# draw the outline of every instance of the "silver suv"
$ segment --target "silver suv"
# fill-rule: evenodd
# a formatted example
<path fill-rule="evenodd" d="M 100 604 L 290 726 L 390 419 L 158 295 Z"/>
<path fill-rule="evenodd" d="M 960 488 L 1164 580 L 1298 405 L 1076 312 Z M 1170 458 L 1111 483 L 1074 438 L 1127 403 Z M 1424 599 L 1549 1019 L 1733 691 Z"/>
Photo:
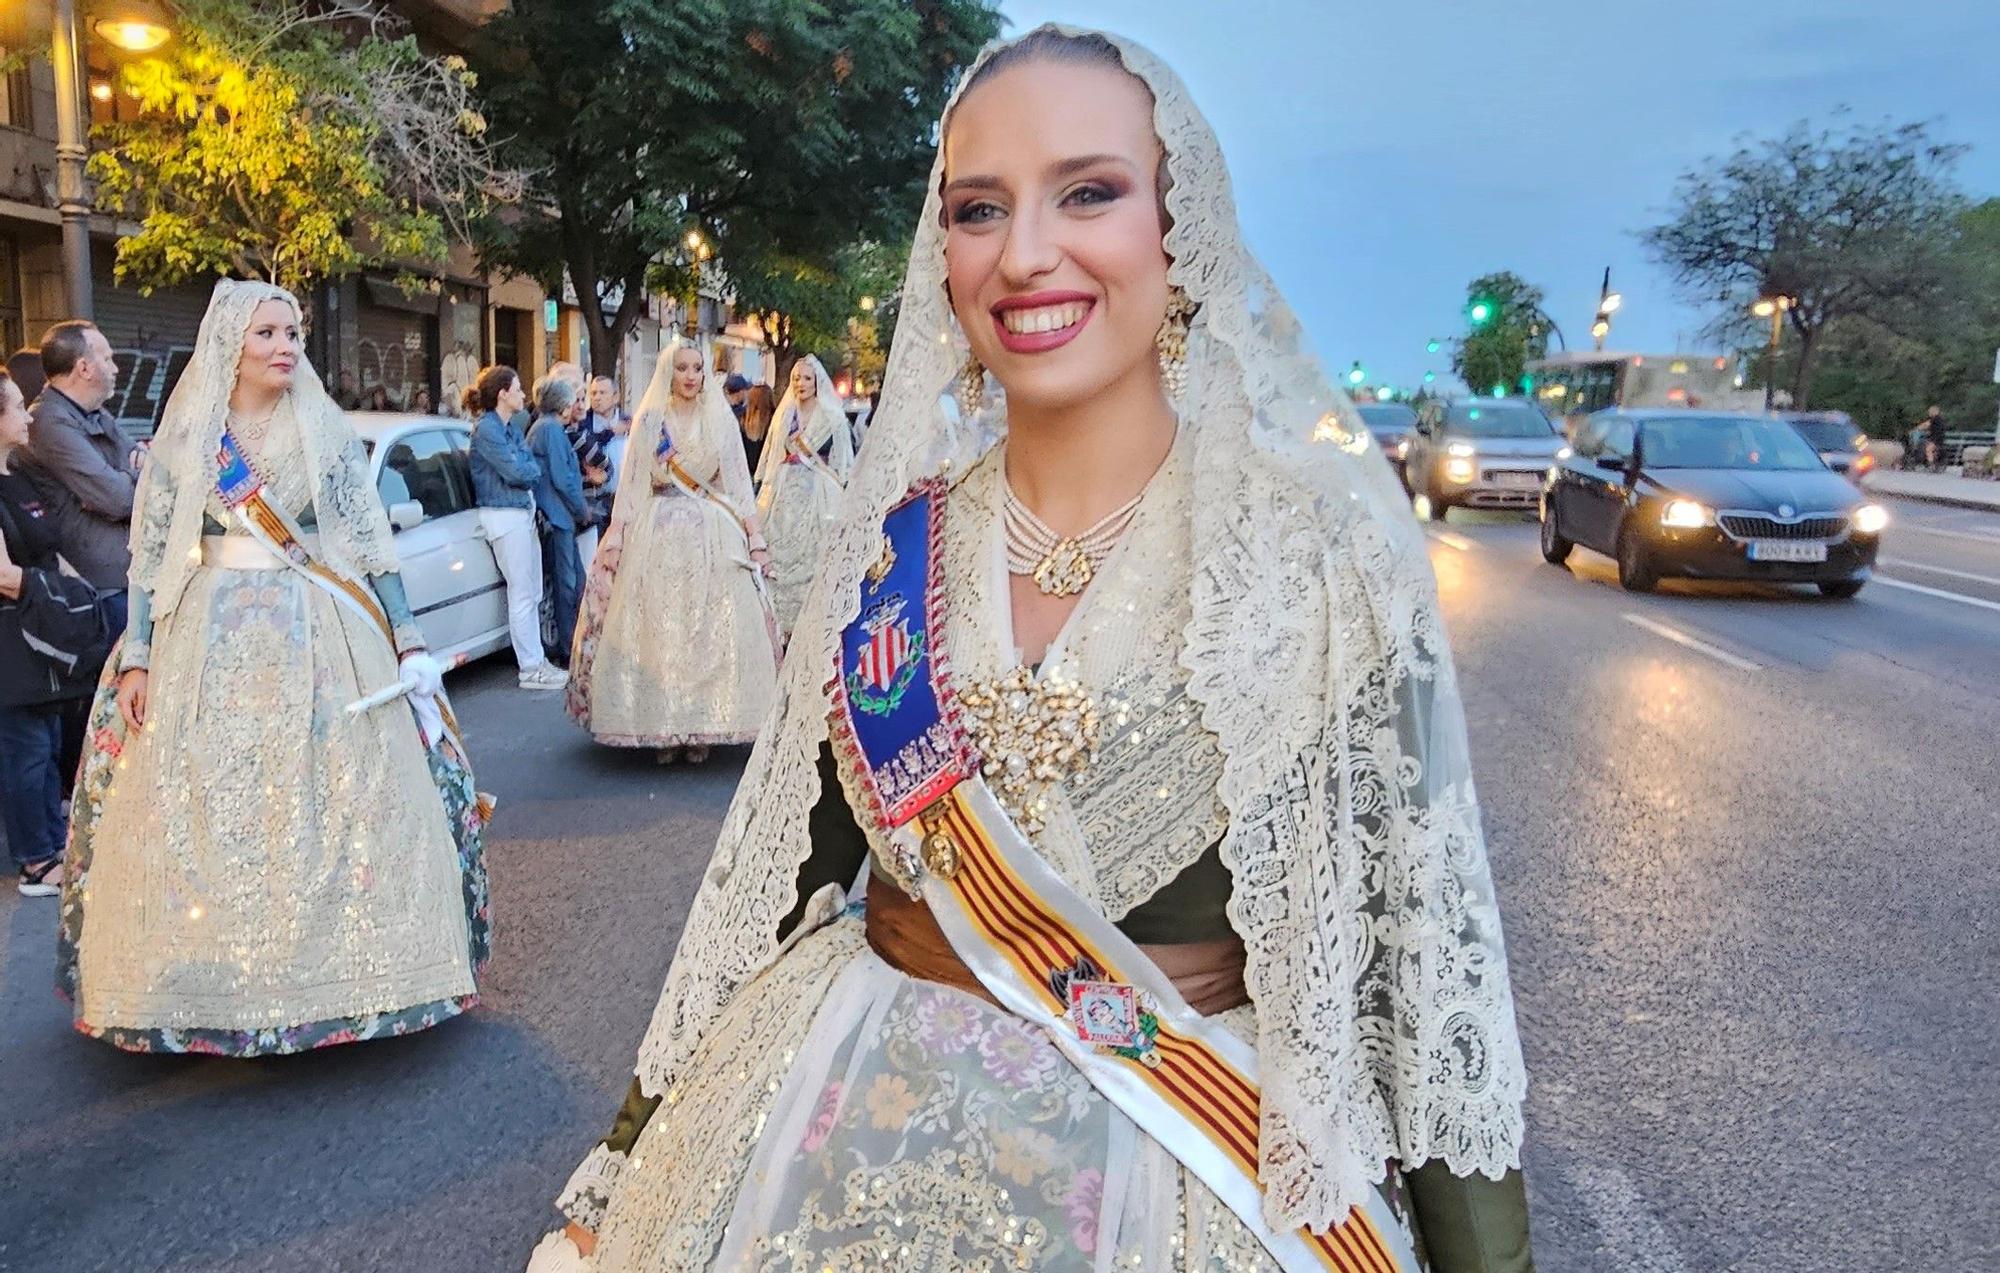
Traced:
<path fill-rule="evenodd" d="M 1443 521 L 1453 507 L 1537 510 L 1546 475 L 1566 451 L 1564 440 L 1541 410 L 1527 399 L 1477 399 L 1425 404 L 1405 457 L 1405 480 L 1420 516 Z"/>

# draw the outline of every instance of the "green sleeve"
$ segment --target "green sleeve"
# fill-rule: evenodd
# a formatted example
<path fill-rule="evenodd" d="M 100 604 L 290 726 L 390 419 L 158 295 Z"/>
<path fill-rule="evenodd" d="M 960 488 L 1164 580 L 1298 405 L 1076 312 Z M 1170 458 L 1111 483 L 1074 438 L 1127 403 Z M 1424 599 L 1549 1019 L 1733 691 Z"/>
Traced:
<path fill-rule="evenodd" d="M 868 850 L 865 837 L 848 806 L 837 776 L 831 745 L 823 743 L 819 757 L 820 797 L 811 812 L 809 826 L 813 848 L 807 861 L 801 867 L 798 879 L 798 902 L 778 926 L 777 938 L 784 941 L 801 920 L 807 900 L 821 887 L 830 882 L 846 887 L 857 877 Z M 661 1100 L 644 1095 L 635 1076 L 603 1144 L 613 1151 L 628 1154 Z"/>
<path fill-rule="evenodd" d="M 393 642 L 398 657 L 426 649 L 425 638 L 413 615 L 403 580 L 398 571 L 369 576 L 369 581 L 389 620 L 393 631 Z"/>
<path fill-rule="evenodd" d="M 642 1131 L 659 1105 L 661 1098 L 644 1096 L 636 1075 L 630 1084 L 626 1097 L 615 1118 L 610 1132 L 603 1141 L 606 1147 L 615 1152 L 629 1154 Z"/>
<path fill-rule="evenodd" d="M 124 642 L 121 648 L 119 671 L 148 668 L 150 664 L 150 650 L 154 627 L 150 591 L 134 586 L 128 593 L 128 616 Z"/>
<path fill-rule="evenodd" d="M 1521 1171 L 1509 1171 L 1497 1182 L 1479 1174 L 1456 1176 L 1443 1161 L 1431 1161 L 1405 1175 L 1411 1202 L 1432 1273 L 1534 1273 L 1524 1183 Z"/>

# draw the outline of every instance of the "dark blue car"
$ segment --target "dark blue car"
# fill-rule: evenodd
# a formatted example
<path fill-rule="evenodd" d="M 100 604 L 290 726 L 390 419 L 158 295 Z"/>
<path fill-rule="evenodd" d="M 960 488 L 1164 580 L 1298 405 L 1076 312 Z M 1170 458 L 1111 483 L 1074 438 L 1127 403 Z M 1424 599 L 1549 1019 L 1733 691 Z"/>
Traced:
<path fill-rule="evenodd" d="M 1561 565 L 1579 545 L 1615 558 L 1622 586 L 1644 592 L 1665 576 L 1814 584 L 1828 597 L 1854 597 L 1872 574 L 1887 513 L 1824 463 L 1818 452 L 1787 423 L 1775 417 L 1680 410 L 1610 410 L 1590 416 L 1571 453 L 1551 470 L 1541 500 L 1541 547 L 1547 561 Z"/>

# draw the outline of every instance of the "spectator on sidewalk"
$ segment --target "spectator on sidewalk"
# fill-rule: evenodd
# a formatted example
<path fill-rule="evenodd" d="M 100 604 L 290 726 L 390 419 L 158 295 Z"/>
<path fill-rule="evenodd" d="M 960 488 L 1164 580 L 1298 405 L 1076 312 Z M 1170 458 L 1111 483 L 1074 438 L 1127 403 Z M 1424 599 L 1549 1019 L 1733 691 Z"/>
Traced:
<path fill-rule="evenodd" d="M 588 384 L 588 408 L 569 429 L 569 437 L 583 476 L 584 494 L 590 512 L 586 522 L 579 527 L 578 540 L 579 555 L 587 572 L 594 555 L 602 528 L 608 524 L 612 499 L 615 494 L 608 449 L 616 434 L 620 415 L 616 385 L 610 376 L 596 376 Z"/>
<path fill-rule="evenodd" d="M 510 634 L 519 670 L 519 685 L 525 689 L 555 689 L 567 684 L 567 675 L 548 663 L 541 638 L 539 615 L 543 581 L 540 546 L 535 529 L 535 489 L 542 469 L 512 421 L 523 409 L 525 395 L 517 372 L 506 366 L 487 366 L 464 393 L 463 406 L 474 419 L 470 468 L 481 523 L 506 584 Z"/>
<path fill-rule="evenodd" d="M 73 773 L 74 757 L 65 764 L 64 725 L 77 703 L 88 704 L 112 637 L 95 589 L 61 570 L 58 555 L 64 545 L 38 487 L 10 468 L 10 459 L 28 443 L 30 420 L 17 383 L 0 371 L 0 817 L 18 874 L 17 889 L 23 896 L 53 896 L 59 891 L 66 829 L 63 807 L 67 775 Z"/>
<path fill-rule="evenodd" d="M 128 543 L 138 477 L 136 445 L 104 408 L 115 388 L 119 373 L 108 342 L 96 325 L 79 319 L 54 324 L 43 337 L 40 357 L 48 383 L 32 405 L 26 471 L 40 489 L 68 563 L 105 596 L 107 613 L 118 631 L 124 627 L 131 556 Z"/>
<path fill-rule="evenodd" d="M 581 594 L 583 569 L 578 541 L 578 527 L 589 519 L 582 475 L 568 430 L 583 415 L 584 405 L 572 380 L 546 377 L 535 386 L 536 421 L 528 433 L 527 444 L 540 470 L 533 494 L 540 516 L 542 561 L 546 585 L 550 592 L 554 626 L 551 663 L 567 668 Z"/>
<path fill-rule="evenodd" d="M 1948 460 L 1947 441 L 1947 426 L 1939 405 L 1932 405 L 1928 410 L 1927 415 L 1921 426 L 1926 430 L 1926 459 L 1933 472 L 1943 470 Z"/>

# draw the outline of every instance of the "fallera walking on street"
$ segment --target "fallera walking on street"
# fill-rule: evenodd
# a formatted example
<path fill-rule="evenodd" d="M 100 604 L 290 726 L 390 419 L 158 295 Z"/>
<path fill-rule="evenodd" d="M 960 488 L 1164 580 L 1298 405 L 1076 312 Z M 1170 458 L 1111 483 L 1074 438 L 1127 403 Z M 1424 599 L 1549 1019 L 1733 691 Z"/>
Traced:
<path fill-rule="evenodd" d="M 17 178 L 0 205 L 0 763 L 1 1271 L 160 1271 L 1326 1273 L 1908 1273 L 2000 1267 L 1989 1135 L 2000 1094 L 1992 733 L 2000 712 L 2000 157 L 2000 100 L 1982 94 L 2000 15 L 1964 6 L 1839 13 L 1803 0 L 1656 15 L 1256 6 L 1027 0 L 658 0 L 62 1 L 14 13 L 0 117 Z"/>

